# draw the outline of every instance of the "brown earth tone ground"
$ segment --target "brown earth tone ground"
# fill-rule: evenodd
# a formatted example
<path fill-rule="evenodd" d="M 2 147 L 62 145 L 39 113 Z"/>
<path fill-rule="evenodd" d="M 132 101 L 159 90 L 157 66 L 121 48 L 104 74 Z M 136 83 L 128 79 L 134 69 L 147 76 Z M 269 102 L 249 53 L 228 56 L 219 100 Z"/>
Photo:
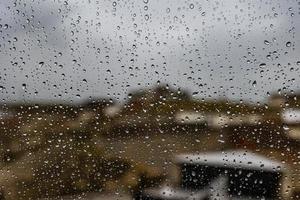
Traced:
<path fill-rule="evenodd" d="M 40 199 L 43 200 L 132 200 L 132 198 L 127 194 L 108 194 L 94 193 L 90 193 L 88 194 L 76 195 L 60 197 L 55 198 L 51 199 Z"/>

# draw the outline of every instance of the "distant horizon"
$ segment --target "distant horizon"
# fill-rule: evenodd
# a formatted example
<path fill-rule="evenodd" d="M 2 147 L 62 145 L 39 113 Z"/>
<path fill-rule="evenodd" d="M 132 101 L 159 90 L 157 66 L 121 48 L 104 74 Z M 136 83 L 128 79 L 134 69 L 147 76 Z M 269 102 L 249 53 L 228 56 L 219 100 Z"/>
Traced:
<path fill-rule="evenodd" d="M 23 105 L 30 104 L 28 105 L 35 104 L 55 104 L 59 105 L 60 104 L 79 105 L 86 102 L 94 100 L 103 99 L 110 99 L 121 106 L 123 104 L 129 101 L 128 95 L 135 92 L 149 90 L 153 89 L 159 85 L 155 84 L 150 86 L 137 88 L 130 90 L 122 100 L 119 100 L 115 98 L 113 98 L 109 96 L 98 96 L 96 95 L 77 98 L 78 97 L 73 97 L 75 98 L 70 100 L 64 99 L 33 99 L 35 98 L 29 99 L 18 100 L 12 101 L 1 101 L 0 105 L 1 104 L 25 104 Z M 210 101 L 229 101 L 235 103 L 237 103 L 241 101 L 246 104 L 267 103 L 270 97 L 277 95 L 279 95 L 278 92 L 274 91 L 269 93 L 271 95 L 265 95 L 265 96 L 262 101 L 254 101 L 247 99 L 242 99 L 228 98 L 221 96 L 218 98 L 201 96 L 192 94 L 192 91 L 187 88 L 181 88 L 169 87 L 174 90 L 180 89 L 188 94 L 188 96 L 195 100 L 202 100 L 202 99 Z M 300 91 L 298 92 L 294 92 L 293 94 L 297 95 Z M 161 86 L 167 85 L 167 83 L 163 83 Z M 289 95 L 292 93 L 290 92 L 288 93 L 284 93 Z"/>

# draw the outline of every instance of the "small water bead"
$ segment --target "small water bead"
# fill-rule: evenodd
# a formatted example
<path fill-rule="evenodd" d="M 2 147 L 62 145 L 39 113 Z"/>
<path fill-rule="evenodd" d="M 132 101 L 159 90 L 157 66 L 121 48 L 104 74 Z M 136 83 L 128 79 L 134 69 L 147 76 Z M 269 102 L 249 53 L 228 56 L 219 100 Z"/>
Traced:
<path fill-rule="evenodd" d="M 39 67 L 43 67 L 44 66 L 44 62 L 42 61 L 40 62 L 39 63 Z"/>
<path fill-rule="evenodd" d="M 264 44 L 267 45 L 271 44 L 270 43 L 268 40 L 264 40 Z"/>
<path fill-rule="evenodd" d="M 261 67 L 266 67 L 266 63 L 262 63 L 258 66 Z"/>
<path fill-rule="evenodd" d="M 24 82 L 22 85 L 22 89 L 24 90 L 28 87 L 27 86 Z"/>

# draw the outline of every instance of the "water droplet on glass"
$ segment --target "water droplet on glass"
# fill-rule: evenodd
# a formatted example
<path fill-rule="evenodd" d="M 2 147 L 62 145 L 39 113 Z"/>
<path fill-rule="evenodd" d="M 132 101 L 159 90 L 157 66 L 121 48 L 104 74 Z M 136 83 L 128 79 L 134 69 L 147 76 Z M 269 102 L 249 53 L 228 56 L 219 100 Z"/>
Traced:
<path fill-rule="evenodd" d="M 27 86 L 24 82 L 22 85 L 22 89 L 26 90 L 25 89 L 27 88 Z"/>
<path fill-rule="evenodd" d="M 271 44 L 270 43 L 268 40 L 264 40 L 264 44 L 267 45 Z"/>
<path fill-rule="evenodd" d="M 266 67 L 266 63 L 262 63 L 258 66 L 261 67 Z"/>
<path fill-rule="evenodd" d="M 44 63 L 45 62 L 39 62 L 39 67 L 43 67 Z"/>
<path fill-rule="evenodd" d="M 193 91 L 192 96 L 195 96 L 200 93 L 198 92 L 194 92 Z"/>
<path fill-rule="evenodd" d="M 286 125 L 284 125 L 283 128 L 286 132 L 287 131 L 289 130 L 289 127 Z"/>

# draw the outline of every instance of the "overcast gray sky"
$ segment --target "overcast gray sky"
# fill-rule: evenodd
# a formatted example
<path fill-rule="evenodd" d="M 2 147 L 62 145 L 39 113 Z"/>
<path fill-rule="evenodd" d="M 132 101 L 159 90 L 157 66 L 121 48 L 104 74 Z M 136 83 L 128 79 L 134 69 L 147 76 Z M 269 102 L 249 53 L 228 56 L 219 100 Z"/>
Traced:
<path fill-rule="evenodd" d="M 217 98 L 242 99 L 252 102 L 265 100 L 268 92 L 299 90 L 300 44 L 300 4 L 295 0 L 246 1 L 240 0 L 223 1 L 143 0 L 109 1 L 75 0 L 69 1 L 51 0 L 23 0 L 19 1 L 4 0 L 0 1 L 0 46 L 0 92 L 2 101 L 32 101 L 47 100 L 72 102 L 98 96 L 115 98 L 122 101 L 131 90 L 152 86 L 159 82 L 186 89 L 200 98 Z"/>

